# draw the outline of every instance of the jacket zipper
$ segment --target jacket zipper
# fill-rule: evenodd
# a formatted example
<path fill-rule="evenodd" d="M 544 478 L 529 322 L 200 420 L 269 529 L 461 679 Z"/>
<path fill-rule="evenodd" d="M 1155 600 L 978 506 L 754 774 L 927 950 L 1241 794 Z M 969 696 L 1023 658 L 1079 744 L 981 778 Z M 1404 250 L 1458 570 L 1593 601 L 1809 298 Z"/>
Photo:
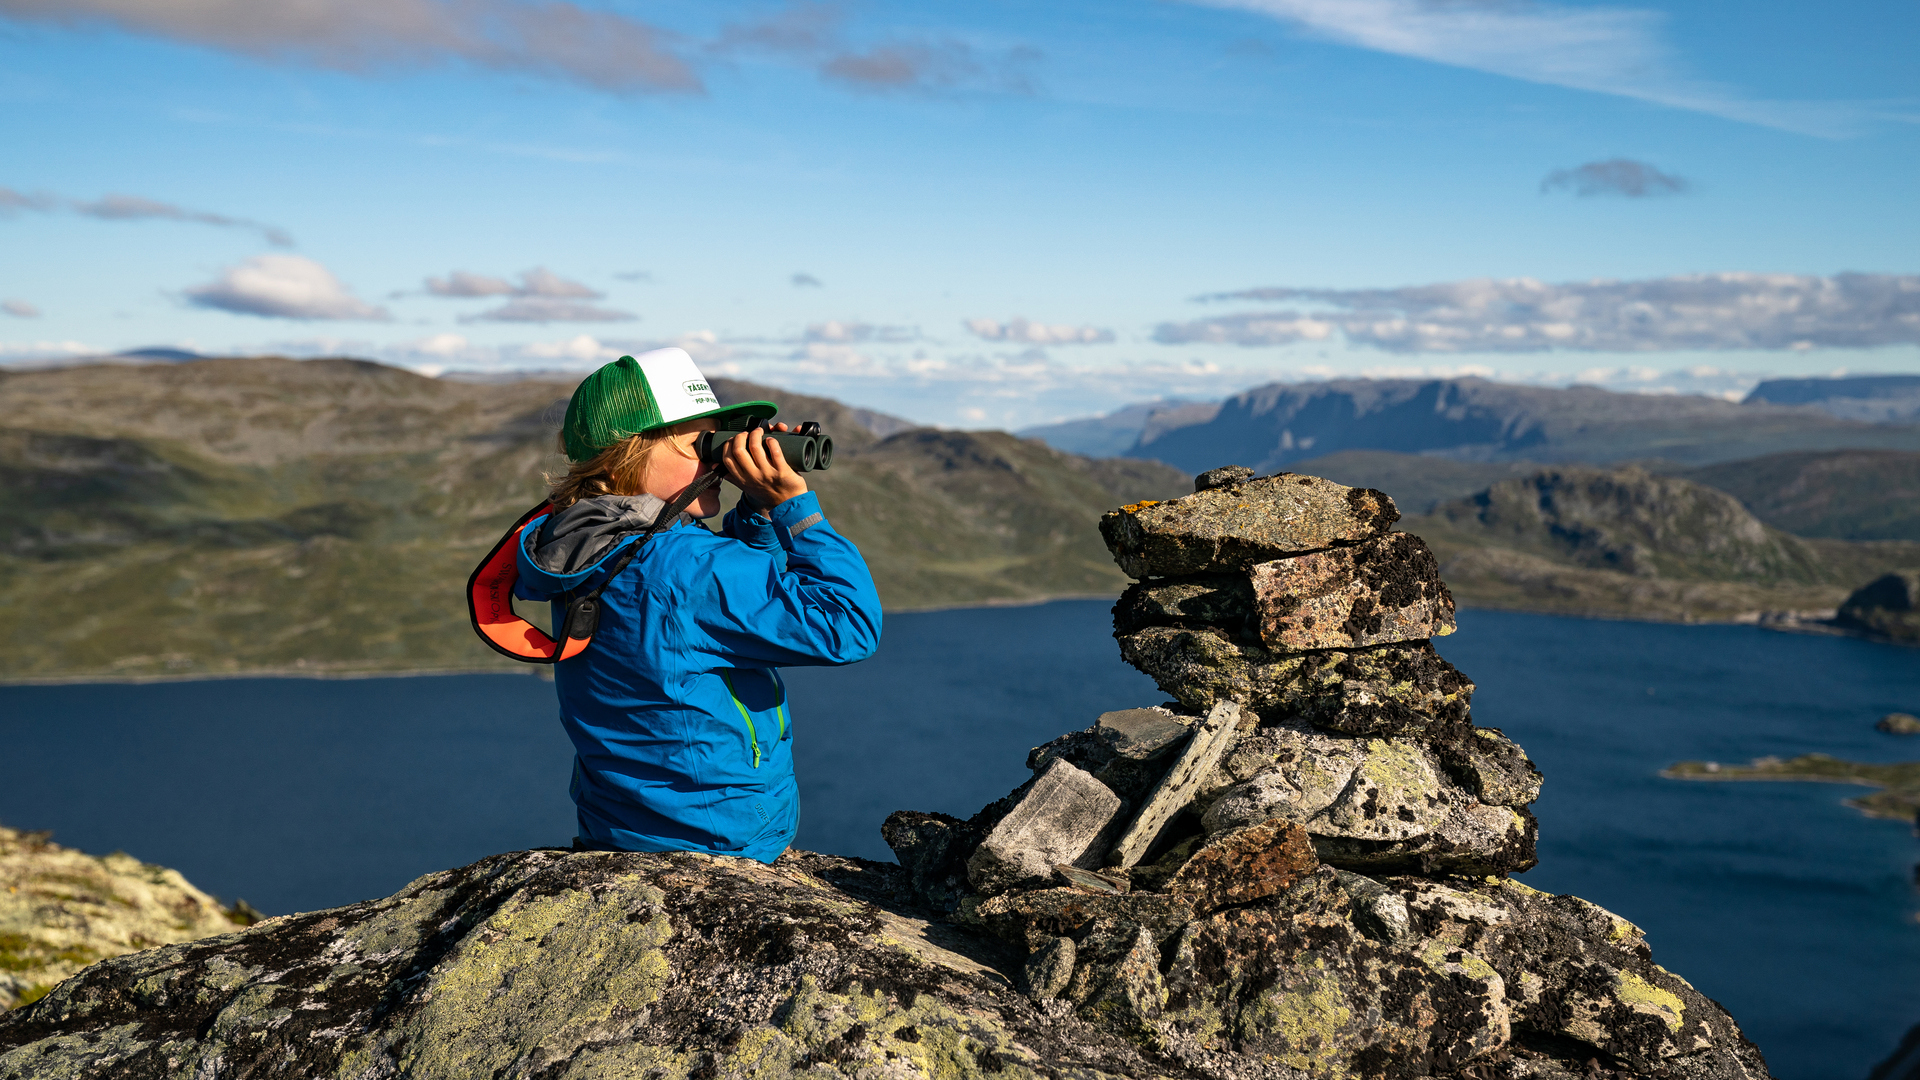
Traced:
<path fill-rule="evenodd" d="M 742 717 L 746 727 L 752 749 L 752 764 L 755 769 L 760 768 L 761 758 L 761 750 L 754 724 L 750 714 L 735 692 L 729 677 L 723 673 L 722 678 L 729 691 L 730 697 Z M 784 732 L 784 723 L 781 728 Z"/>
<path fill-rule="evenodd" d="M 780 699 L 776 706 L 776 716 L 779 722 L 779 736 L 783 741 L 786 737 L 789 724 L 789 720 L 785 710 L 786 700 L 786 693 L 783 681 L 779 675 L 777 669 L 769 669 L 780 690 Z"/>

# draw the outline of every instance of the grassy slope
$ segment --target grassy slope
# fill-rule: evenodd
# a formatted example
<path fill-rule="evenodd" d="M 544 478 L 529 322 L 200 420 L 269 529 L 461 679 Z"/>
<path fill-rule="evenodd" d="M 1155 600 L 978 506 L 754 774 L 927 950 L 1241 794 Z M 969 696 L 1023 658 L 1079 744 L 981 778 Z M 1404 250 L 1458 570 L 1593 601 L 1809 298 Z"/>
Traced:
<path fill-rule="evenodd" d="M 1920 544 L 1905 542 L 1854 543 L 1798 538 L 1760 523 L 1729 495 L 1680 478 L 1655 476 L 1641 470 L 1564 467 L 1496 483 L 1480 495 L 1441 504 L 1432 514 L 1404 518 L 1399 527 L 1420 534 L 1435 550 L 1451 590 L 1467 605 L 1613 617 L 1716 621 L 1757 617 L 1761 612 L 1832 610 L 1855 587 L 1888 569 L 1920 563 Z"/>
<path fill-rule="evenodd" d="M 510 666 L 483 648 L 466 625 L 461 589 L 473 564 L 506 525 L 541 496 L 541 475 L 564 464 L 549 446 L 569 386 L 554 383 L 462 384 L 358 362 L 252 359 L 7 374 L 0 382 L 0 600 L 9 614 L 0 678 L 214 674 L 264 670 L 369 671 Z M 1188 478 L 1151 462 L 1091 462 L 1001 434 L 906 432 L 882 443 L 863 423 L 886 429 L 901 422 L 825 401 L 738 383 L 721 392 L 783 401 L 783 413 L 829 424 L 841 455 L 817 485 L 837 526 L 864 546 L 890 610 L 1119 591 L 1123 581 L 1100 545 L 1093 523 L 1111 505 L 1186 491 Z"/>
<path fill-rule="evenodd" d="M 1920 540 L 1920 452 L 1881 450 L 1842 450 L 1778 454 L 1693 469 L 1679 475 L 1733 494 L 1766 523 L 1801 536 L 1858 540 Z"/>

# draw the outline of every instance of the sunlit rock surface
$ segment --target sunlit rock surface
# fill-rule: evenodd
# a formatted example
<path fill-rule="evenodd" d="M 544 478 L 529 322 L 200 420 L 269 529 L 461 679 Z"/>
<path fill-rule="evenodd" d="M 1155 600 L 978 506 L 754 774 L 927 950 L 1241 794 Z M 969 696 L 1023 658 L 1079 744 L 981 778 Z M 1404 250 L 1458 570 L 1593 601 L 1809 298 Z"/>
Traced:
<path fill-rule="evenodd" d="M 0 827 L 0 1011 L 35 1000 L 54 985 L 94 961 L 160 945 L 231 931 L 253 919 L 248 908 L 227 909 L 172 870 L 143 862 L 121 852 L 99 858 L 51 843 L 47 835 Z"/>

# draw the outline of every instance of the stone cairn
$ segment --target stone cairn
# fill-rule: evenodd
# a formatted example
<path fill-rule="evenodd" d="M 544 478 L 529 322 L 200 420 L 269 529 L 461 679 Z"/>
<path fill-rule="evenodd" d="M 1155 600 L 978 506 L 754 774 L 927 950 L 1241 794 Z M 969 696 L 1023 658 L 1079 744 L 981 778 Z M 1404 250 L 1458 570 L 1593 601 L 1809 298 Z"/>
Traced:
<path fill-rule="evenodd" d="M 987 931 L 1024 954 L 1024 990 L 1045 1009 L 1068 1010 L 1204 1075 L 1765 1078 L 1765 1061 L 1722 1008 L 1653 962 L 1639 927 L 1578 897 L 1543 894 L 1508 877 L 1534 866 L 1540 775 L 1518 744 L 1469 718 L 1473 683 L 1434 651 L 1429 639 L 1454 632 L 1454 604 L 1428 548 L 1416 535 L 1389 531 L 1400 515 L 1387 495 L 1308 476 L 1227 467 L 1202 474 L 1186 498 L 1134 504 L 1104 515 L 1100 530 L 1121 568 L 1136 580 L 1113 609 L 1121 654 L 1174 699 L 1162 705 L 1118 711 L 1030 751 L 1031 780 L 965 822 L 942 814 L 896 811 L 882 828 L 918 899 L 953 922 Z"/>

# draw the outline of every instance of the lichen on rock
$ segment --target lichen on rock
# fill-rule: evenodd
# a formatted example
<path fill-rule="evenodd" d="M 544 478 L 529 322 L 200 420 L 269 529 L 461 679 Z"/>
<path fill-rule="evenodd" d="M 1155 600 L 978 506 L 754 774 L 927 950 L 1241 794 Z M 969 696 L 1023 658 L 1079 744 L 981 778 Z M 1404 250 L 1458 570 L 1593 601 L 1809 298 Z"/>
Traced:
<path fill-rule="evenodd" d="M 228 909 L 173 870 L 141 861 L 122 852 L 98 857 L 52 843 L 49 836 L 0 826 L 0 1012 L 37 999 L 66 977 L 95 961 L 147 948 L 232 931 L 258 917 L 242 903 Z"/>

